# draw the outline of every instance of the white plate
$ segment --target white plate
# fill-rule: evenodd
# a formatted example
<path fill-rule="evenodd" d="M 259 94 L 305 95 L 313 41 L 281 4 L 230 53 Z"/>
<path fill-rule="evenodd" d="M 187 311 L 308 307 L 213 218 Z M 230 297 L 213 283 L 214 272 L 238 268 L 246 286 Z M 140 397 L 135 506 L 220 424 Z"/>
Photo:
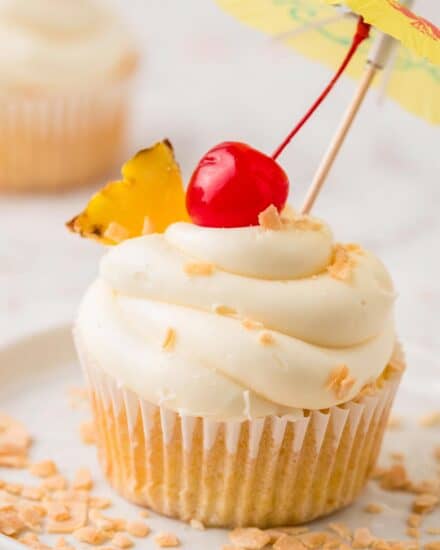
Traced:
<path fill-rule="evenodd" d="M 81 465 L 88 466 L 92 471 L 96 482 L 94 494 L 113 497 L 114 507 L 108 511 L 110 515 L 135 519 L 138 515 L 138 509 L 115 495 L 103 480 L 96 460 L 94 448 L 80 443 L 77 426 L 90 415 L 87 409 L 73 410 L 68 406 L 67 391 L 69 387 L 82 385 L 81 375 L 75 356 L 69 327 L 62 327 L 22 339 L 0 351 L 0 409 L 22 421 L 36 438 L 31 455 L 37 460 L 48 458 L 54 459 L 66 476 L 72 476 L 76 468 Z M 440 445 L 440 432 L 439 428 L 421 429 L 416 420 L 424 413 L 440 408 L 440 381 L 438 365 L 428 356 L 419 351 L 409 349 L 410 368 L 398 396 L 395 413 L 405 417 L 405 430 L 390 431 L 387 435 L 382 455 L 384 463 L 392 450 L 406 453 L 412 476 L 421 479 L 434 475 L 434 462 L 430 456 L 434 444 Z M 353 527 L 366 526 L 377 536 L 405 540 L 405 522 L 412 497 L 399 493 L 384 493 L 372 482 L 357 503 L 348 509 L 332 516 L 331 521 L 342 521 Z M 182 523 L 152 514 L 148 522 L 154 532 L 169 531 L 180 537 L 184 548 L 195 550 L 220 549 L 222 544 L 227 543 L 227 532 L 220 530 L 197 531 Z M 35 483 L 28 472 L 0 469 L 0 478 L 16 482 Z M 381 515 L 369 515 L 362 510 L 369 502 L 383 502 L 387 510 Z M 424 526 L 440 527 L 440 510 L 428 517 Z M 146 550 L 155 548 L 152 535 L 137 545 Z M 18 548 L 16 544 L 0 537 L 0 549 Z M 325 519 L 312 525 L 322 529 L 329 520 Z M 47 543 L 53 542 L 54 536 L 41 537 Z M 422 541 L 429 541 L 434 537 L 424 536 Z"/>

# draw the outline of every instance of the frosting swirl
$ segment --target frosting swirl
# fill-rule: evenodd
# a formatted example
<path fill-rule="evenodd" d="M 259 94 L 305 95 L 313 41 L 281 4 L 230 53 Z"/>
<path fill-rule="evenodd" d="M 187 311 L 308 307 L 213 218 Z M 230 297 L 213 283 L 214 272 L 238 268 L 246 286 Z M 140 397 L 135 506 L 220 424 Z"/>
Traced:
<path fill-rule="evenodd" d="M 0 82 L 3 87 L 23 88 L 35 91 L 58 89 L 89 88 L 96 82 L 102 87 L 102 78 L 117 79 L 122 73 L 132 69 L 136 57 L 132 40 L 117 16 L 97 0 L 5 0 L 0 0 L 0 41 L 4 46 L 3 51 L 4 55 L 0 55 Z"/>
<path fill-rule="evenodd" d="M 350 399 L 365 385 L 378 377 L 391 357 L 395 339 L 392 312 L 394 297 L 392 282 L 381 262 L 370 253 L 353 246 L 335 249 L 331 231 L 324 223 L 307 218 L 300 223 L 288 223 L 279 232 L 258 227 L 226 229 L 206 228 L 184 223 L 173 224 L 163 235 L 156 234 L 129 240 L 110 250 L 101 263 L 100 276 L 90 289 L 81 306 L 77 326 L 78 340 L 94 362 L 147 400 L 187 414 L 210 416 L 217 418 L 255 417 L 270 414 L 293 413 L 299 409 L 322 409 Z M 335 392 L 328 380 L 342 365 L 347 367 L 351 382 L 344 393 Z M 175 337 L 172 348 L 164 350 L 163 343 L 170 330 Z"/>

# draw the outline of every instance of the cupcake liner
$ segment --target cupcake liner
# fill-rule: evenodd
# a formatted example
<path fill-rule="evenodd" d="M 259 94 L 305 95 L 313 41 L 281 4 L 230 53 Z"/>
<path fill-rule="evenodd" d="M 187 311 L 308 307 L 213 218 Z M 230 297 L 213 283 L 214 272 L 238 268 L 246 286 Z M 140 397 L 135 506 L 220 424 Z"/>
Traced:
<path fill-rule="evenodd" d="M 115 380 L 83 357 L 82 362 L 88 383 L 97 427 L 99 456 L 105 473 L 111 484 L 126 498 L 164 514 L 187 521 L 195 519 L 212 526 L 254 526 L 265 527 L 300 524 L 327 514 L 352 502 L 362 489 L 375 463 L 401 373 L 393 370 L 381 383 L 374 395 L 363 395 L 343 405 L 333 407 L 325 411 L 304 411 L 303 417 L 275 416 L 249 420 L 214 421 L 207 418 L 187 416 L 147 402 L 126 388 L 119 386 Z"/>
<path fill-rule="evenodd" d="M 131 88 L 131 79 L 127 78 L 115 83 L 107 84 L 105 88 L 85 93 L 58 95 L 53 94 L 47 95 L 6 92 L 0 94 L 0 189 L 14 190 L 53 189 L 84 184 L 105 175 L 118 163 L 123 152 L 126 136 L 128 105 Z"/>

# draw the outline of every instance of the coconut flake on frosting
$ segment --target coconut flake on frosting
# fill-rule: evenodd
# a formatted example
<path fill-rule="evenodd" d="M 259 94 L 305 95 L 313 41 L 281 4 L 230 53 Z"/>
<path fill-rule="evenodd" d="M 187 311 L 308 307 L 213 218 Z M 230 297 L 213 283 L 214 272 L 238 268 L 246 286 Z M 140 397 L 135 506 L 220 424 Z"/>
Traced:
<path fill-rule="evenodd" d="M 395 342 L 393 315 L 394 292 L 390 277 L 381 262 L 371 253 L 349 245 L 343 248 L 343 265 L 350 265 L 349 281 L 330 273 L 335 264 L 335 246 L 331 231 L 324 222 L 306 216 L 300 227 L 293 223 L 284 223 L 281 230 L 269 231 L 259 226 L 229 229 L 208 228 L 177 222 L 165 232 L 132 239 L 112 248 L 103 258 L 98 279 L 90 288 L 80 308 L 76 329 L 79 346 L 92 362 L 149 402 L 159 404 L 167 394 L 166 407 L 181 413 L 218 419 L 260 417 L 270 414 L 298 414 L 298 409 L 324 409 L 351 399 L 380 375 L 390 360 Z M 209 276 L 189 277 L 183 267 L 193 262 L 216 266 Z M 170 353 L 163 353 L 162 342 L 170 326 L 179 336 L 179 346 Z M 266 341 L 266 334 L 271 335 L 271 342 Z"/>

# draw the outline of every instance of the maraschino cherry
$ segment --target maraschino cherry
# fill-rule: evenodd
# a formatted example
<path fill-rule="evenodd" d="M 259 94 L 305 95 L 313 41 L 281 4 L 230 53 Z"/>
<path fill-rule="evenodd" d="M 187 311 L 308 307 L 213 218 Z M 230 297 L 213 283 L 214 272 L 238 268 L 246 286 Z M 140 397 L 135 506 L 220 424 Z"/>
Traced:
<path fill-rule="evenodd" d="M 258 215 L 269 206 L 273 205 L 281 212 L 285 205 L 289 190 L 289 181 L 287 175 L 278 163 L 270 157 L 244 143 L 236 142 L 224 142 L 211 149 L 200 161 L 191 178 L 186 197 L 187 211 L 196 225 L 211 227 L 238 227 L 258 225 Z"/>

